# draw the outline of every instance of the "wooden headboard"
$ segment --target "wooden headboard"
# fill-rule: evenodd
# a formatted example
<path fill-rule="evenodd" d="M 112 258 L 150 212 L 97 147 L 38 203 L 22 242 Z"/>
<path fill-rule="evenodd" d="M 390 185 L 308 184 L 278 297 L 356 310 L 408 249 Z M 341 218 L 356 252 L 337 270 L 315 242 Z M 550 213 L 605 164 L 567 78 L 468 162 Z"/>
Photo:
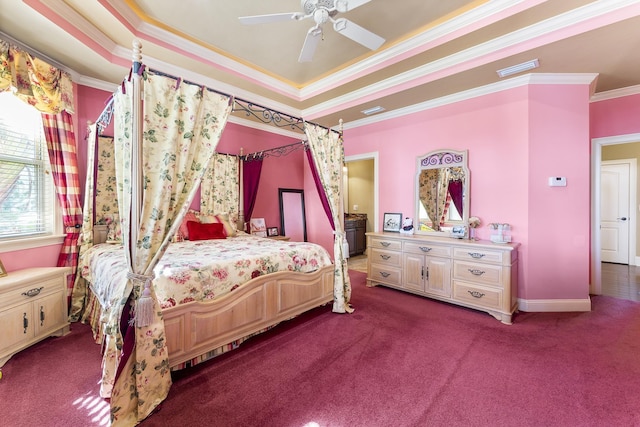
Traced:
<path fill-rule="evenodd" d="M 106 225 L 98 225 L 94 224 L 93 229 L 93 243 L 96 244 L 102 243 L 106 242 L 107 238 L 108 230 L 108 226 Z"/>

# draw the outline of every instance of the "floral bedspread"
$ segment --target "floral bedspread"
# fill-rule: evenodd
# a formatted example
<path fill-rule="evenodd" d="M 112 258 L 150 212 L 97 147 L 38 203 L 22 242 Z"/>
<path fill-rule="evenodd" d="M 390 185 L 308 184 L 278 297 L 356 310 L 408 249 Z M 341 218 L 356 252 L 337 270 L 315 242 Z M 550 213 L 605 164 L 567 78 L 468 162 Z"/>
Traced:
<path fill-rule="evenodd" d="M 240 235 L 232 238 L 213 240 L 186 241 L 171 243 L 155 268 L 154 290 L 162 307 L 167 308 L 196 300 L 201 301 L 215 298 L 230 292 L 253 278 L 274 272 L 281 271 L 313 272 L 331 263 L 331 258 L 324 248 L 316 244 L 305 242 L 293 242 L 281 241 L 247 235 Z M 103 307 L 107 307 L 114 299 L 126 283 L 127 266 L 122 244 L 104 244 L 94 245 L 79 261 L 79 273 L 88 281 Z"/>

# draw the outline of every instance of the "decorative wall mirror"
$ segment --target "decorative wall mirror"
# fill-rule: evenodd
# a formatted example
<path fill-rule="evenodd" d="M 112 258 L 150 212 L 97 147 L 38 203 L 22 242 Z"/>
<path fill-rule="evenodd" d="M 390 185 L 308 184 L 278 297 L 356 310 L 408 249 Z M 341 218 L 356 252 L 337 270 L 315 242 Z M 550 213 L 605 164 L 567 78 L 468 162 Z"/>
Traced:
<path fill-rule="evenodd" d="M 279 188 L 279 198 L 280 216 L 281 234 L 289 237 L 293 241 L 307 241 L 306 221 L 304 197 L 304 191 L 301 189 L 293 189 Z"/>
<path fill-rule="evenodd" d="M 417 158 L 416 189 L 416 217 L 415 234 L 450 235 L 453 228 L 461 226 L 468 230 L 469 208 L 469 173 L 467 159 L 467 151 L 438 150 Z"/>

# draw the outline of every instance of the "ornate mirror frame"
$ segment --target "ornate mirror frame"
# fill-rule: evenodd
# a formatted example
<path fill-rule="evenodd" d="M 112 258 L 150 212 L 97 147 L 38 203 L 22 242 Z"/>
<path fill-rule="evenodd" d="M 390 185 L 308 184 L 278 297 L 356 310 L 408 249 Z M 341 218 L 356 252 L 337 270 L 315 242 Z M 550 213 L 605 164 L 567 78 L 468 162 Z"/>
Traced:
<path fill-rule="evenodd" d="M 469 192 L 470 173 L 468 167 L 468 150 L 461 151 L 449 150 L 437 150 L 418 157 L 417 162 L 415 188 L 415 221 L 414 228 L 416 234 L 443 236 L 449 236 L 452 226 L 463 226 L 466 234 L 469 223 L 469 205 L 470 201 Z M 421 221 L 420 215 L 421 211 L 421 193 L 427 199 L 438 198 L 437 193 L 433 187 L 430 191 L 425 185 L 422 189 L 421 185 L 428 179 L 438 177 L 433 185 L 440 188 L 440 195 L 444 192 L 450 195 L 448 183 L 446 187 L 439 181 L 443 176 L 448 177 L 449 182 L 456 181 L 450 189 L 455 189 L 456 197 L 462 208 L 461 220 L 445 222 L 444 226 L 430 224 L 426 224 L 425 218 Z M 430 209 L 437 212 L 437 208 L 432 205 Z M 427 211 L 426 206 L 422 211 Z M 460 195 L 462 199 L 460 204 Z"/>

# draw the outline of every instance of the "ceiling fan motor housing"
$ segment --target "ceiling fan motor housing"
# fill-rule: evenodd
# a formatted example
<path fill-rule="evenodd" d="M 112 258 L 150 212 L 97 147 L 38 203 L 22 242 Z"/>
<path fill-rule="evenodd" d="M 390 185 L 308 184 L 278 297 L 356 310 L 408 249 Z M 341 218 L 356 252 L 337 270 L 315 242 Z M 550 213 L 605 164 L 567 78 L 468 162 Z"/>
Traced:
<path fill-rule="evenodd" d="M 314 11 L 319 8 L 330 9 L 334 8 L 334 0 L 301 0 L 301 5 L 305 15 L 310 15 L 314 14 Z"/>

